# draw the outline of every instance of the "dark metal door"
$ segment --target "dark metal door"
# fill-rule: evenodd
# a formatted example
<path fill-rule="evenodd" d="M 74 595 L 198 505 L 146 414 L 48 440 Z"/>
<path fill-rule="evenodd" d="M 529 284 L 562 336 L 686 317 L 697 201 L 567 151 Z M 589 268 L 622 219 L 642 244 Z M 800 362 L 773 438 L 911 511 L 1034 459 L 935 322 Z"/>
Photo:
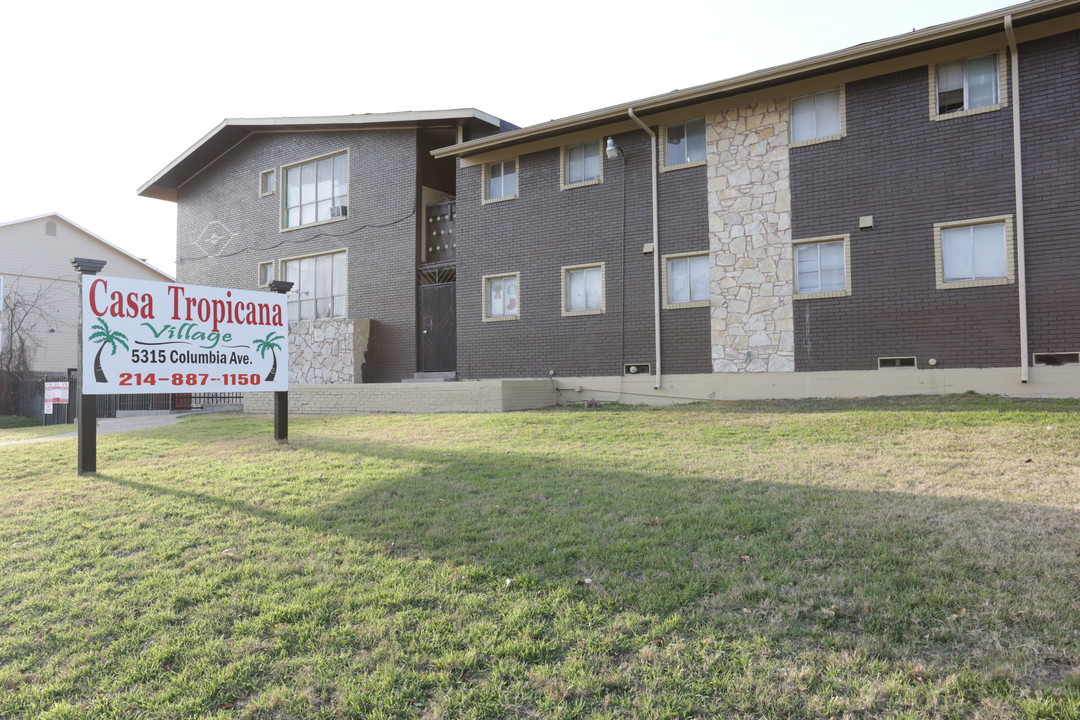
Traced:
<path fill-rule="evenodd" d="M 446 372 L 456 370 L 456 284 L 452 281 L 443 283 L 423 285 L 419 286 L 420 326 L 419 351 L 421 372 Z"/>

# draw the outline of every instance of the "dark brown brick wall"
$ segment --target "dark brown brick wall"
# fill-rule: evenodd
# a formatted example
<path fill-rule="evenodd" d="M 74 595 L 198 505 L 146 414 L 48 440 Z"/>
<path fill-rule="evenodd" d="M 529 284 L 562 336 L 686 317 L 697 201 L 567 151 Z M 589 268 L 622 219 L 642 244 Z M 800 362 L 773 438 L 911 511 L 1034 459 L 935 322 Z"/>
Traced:
<path fill-rule="evenodd" d="M 558 148 L 520 157 L 518 199 L 481 206 L 481 167 L 458 170 L 458 373 L 463 378 L 546 376 L 551 369 L 559 375 L 619 375 L 625 363 L 654 363 L 652 257 L 642 253 L 642 245 L 651 241 L 649 138 L 640 130 L 615 137 L 626 154 L 625 169 L 622 160 L 604 160 L 604 183 L 560 192 Z M 660 180 L 662 254 L 709 249 L 705 167 L 662 173 Z M 709 308 L 662 310 L 663 373 L 710 372 Z M 561 266 L 605 262 L 605 314 L 565 318 L 561 316 Z M 520 320 L 482 323 L 482 276 L 515 271 L 520 272 Z"/>
<path fill-rule="evenodd" d="M 933 356 L 943 368 L 1011 366 L 1019 361 L 1017 285 L 941 290 L 936 289 L 933 223 L 1014 213 L 1011 141 L 1012 123 L 1009 109 L 935 123 L 928 118 L 928 70 L 923 67 L 847 84 L 847 136 L 839 141 L 791 149 L 792 222 L 794 239 L 850 233 L 852 295 L 843 298 L 794 301 L 796 369 L 802 371 L 874 369 L 881 356 L 917 356 L 920 368 Z M 875 229 L 859 231 L 858 217 L 872 214 Z"/>
<path fill-rule="evenodd" d="M 255 289 L 258 263 L 348 248 L 349 316 L 374 319 L 372 348 L 363 371 L 366 381 L 388 382 L 411 376 L 416 368 L 415 327 L 415 264 L 417 139 L 415 130 L 384 130 L 363 132 L 324 132 L 252 135 L 182 187 L 178 194 L 177 275 L 181 282 Z M 347 148 L 350 154 L 349 218 L 307 229 L 280 232 L 281 179 L 276 195 L 259 198 L 257 182 L 261 171 Z M 213 220 L 222 223 L 236 235 L 221 252 L 209 256 L 193 243 Z"/>
<path fill-rule="evenodd" d="M 1019 49 L 1021 88 L 1021 117 L 1026 223 L 1026 249 L 1028 289 L 1029 345 L 1031 353 L 1080 351 L 1080 177 L 1080 61 L 1080 33 L 1072 32 L 1021 45 Z"/>

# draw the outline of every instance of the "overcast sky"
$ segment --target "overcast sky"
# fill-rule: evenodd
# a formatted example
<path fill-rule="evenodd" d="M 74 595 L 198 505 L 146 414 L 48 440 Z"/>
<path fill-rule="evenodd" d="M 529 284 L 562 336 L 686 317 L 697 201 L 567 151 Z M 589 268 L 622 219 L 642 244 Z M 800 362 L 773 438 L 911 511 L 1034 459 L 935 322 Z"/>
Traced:
<path fill-rule="evenodd" d="M 301 3 L 272 0 L 187 0 L 182 3 L 63 1 L 7 4 L 0 58 L 5 95 L 0 178 L 0 223 L 55 211 L 169 273 L 174 273 L 176 204 L 137 196 L 135 190 L 227 117 L 307 116 L 474 107 L 522 126 L 705 83 L 978 14 L 1006 6 L 991 0 L 909 0 L 899 3 L 848 0 L 820 3 L 681 0 L 673 3 L 516 2 L 370 3 L 356 0 Z"/>

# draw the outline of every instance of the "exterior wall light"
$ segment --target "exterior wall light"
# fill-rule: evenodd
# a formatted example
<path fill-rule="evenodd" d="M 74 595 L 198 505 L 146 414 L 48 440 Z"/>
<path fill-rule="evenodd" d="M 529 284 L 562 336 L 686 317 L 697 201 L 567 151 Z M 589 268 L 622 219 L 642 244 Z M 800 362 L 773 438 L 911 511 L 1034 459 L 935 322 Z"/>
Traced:
<path fill-rule="evenodd" d="M 612 160 L 616 160 L 622 151 L 615 143 L 613 137 L 607 137 L 605 152 L 607 159 Z"/>

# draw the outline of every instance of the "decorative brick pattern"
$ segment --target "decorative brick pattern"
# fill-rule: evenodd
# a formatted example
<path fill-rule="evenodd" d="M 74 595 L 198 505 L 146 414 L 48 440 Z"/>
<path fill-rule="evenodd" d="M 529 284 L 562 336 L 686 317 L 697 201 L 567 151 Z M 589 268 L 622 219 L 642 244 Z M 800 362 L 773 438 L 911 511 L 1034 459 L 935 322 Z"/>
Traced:
<path fill-rule="evenodd" d="M 751 106 L 730 109 L 707 118 L 709 208 L 712 364 L 714 372 L 786 372 L 794 370 L 794 339 L 792 317 L 792 280 L 787 101 L 766 100 Z"/>

